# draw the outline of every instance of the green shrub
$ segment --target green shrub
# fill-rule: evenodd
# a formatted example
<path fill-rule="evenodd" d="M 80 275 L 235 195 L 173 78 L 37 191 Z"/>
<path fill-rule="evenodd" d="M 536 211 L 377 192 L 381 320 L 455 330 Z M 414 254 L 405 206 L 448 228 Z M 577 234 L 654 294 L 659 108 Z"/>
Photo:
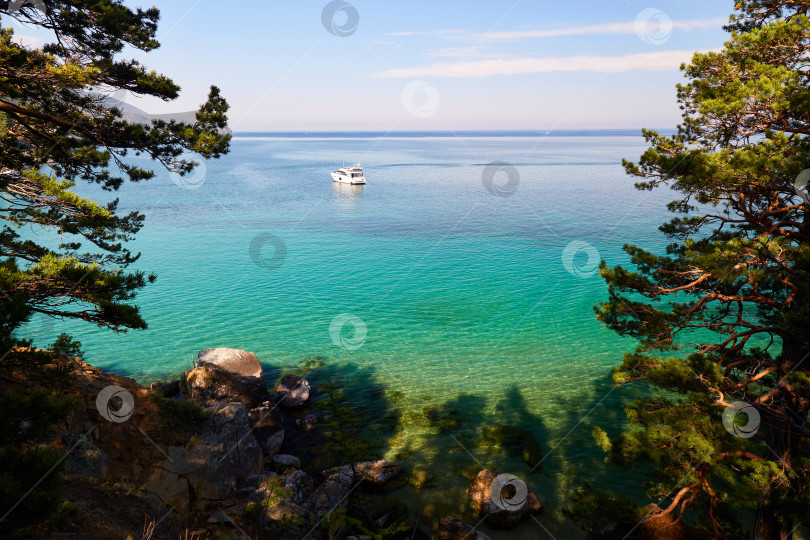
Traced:
<path fill-rule="evenodd" d="M 71 336 L 66 333 L 61 333 L 49 348 L 51 350 L 58 355 L 68 357 L 75 357 L 81 360 L 85 359 L 81 344 L 78 340 L 74 340 Z"/>
<path fill-rule="evenodd" d="M 203 409 L 196 401 L 186 398 L 173 399 L 164 397 L 162 393 L 158 390 L 151 393 L 153 401 L 159 408 L 159 418 L 162 427 L 169 430 L 180 429 L 192 429 L 200 427 L 208 418 L 208 412 Z"/>
<path fill-rule="evenodd" d="M 62 484 L 59 474 L 62 464 L 61 457 L 57 452 L 34 445 L 26 448 L 21 448 L 5 444 L 0 450 L 0 507 L 5 512 L 11 511 L 4 520 L 3 527 L 19 527 L 41 522 L 50 517 L 59 507 L 62 502 Z"/>

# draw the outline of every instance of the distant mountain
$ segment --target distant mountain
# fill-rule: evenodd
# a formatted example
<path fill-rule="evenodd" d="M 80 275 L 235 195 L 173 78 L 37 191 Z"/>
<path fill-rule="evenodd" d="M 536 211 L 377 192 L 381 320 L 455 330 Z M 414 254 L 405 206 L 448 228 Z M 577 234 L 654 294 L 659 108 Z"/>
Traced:
<path fill-rule="evenodd" d="M 196 120 L 196 111 L 188 111 L 175 113 L 159 114 L 150 114 L 130 104 L 108 96 L 104 101 L 105 107 L 112 108 L 118 108 L 122 113 L 123 119 L 131 123 L 136 123 L 150 125 L 152 120 L 159 120 L 168 121 L 173 120 L 181 122 L 193 124 Z M 228 126 L 221 131 L 231 135 L 232 131 Z"/>

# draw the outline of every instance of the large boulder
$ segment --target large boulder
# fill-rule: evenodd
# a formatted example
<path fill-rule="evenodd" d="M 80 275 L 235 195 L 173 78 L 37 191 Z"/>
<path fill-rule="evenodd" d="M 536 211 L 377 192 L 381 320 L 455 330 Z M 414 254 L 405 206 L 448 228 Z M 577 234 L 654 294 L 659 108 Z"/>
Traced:
<path fill-rule="evenodd" d="M 281 499 L 263 507 L 263 528 L 269 533 L 268 537 L 274 540 L 300 540 L 309 532 L 312 538 L 319 538 L 319 533 L 320 529 L 313 530 L 311 526 L 313 519 L 307 509 L 286 499 Z"/>
<path fill-rule="evenodd" d="M 186 383 L 190 397 L 203 404 L 211 406 L 220 401 L 237 401 L 243 403 L 247 408 L 252 409 L 271 399 L 263 378 L 259 377 L 239 375 L 207 364 L 203 364 L 190 371 L 186 377 Z"/>
<path fill-rule="evenodd" d="M 312 494 L 313 482 L 311 477 L 302 471 L 295 471 L 282 477 L 274 474 L 270 476 L 264 476 L 259 487 L 256 492 L 262 511 L 262 528 L 268 533 L 267 537 L 276 540 L 299 540 L 309 532 L 313 538 L 319 538 L 319 529 L 313 529 L 312 525 L 316 521 L 307 507 L 302 503 Z"/>
<path fill-rule="evenodd" d="M 149 494 L 151 499 L 158 499 L 156 501 L 176 510 L 180 514 L 185 515 L 189 512 L 191 504 L 191 488 L 186 478 L 173 472 L 164 469 L 160 467 L 156 467 L 143 489 Z"/>
<path fill-rule="evenodd" d="M 347 498 L 352 489 L 353 483 L 353 476 L 345 474 L 341 472 L 336 472 L 325 480 L 325 482 L 318 487 L 306 503 L 306 507 L 315 515 L 319 518 L 332 511 L 339 508 L 345 508 L 347 504 Z"/>
<path fill-rule="evenodd" d="M 168 456 L 157 468 L 145 489 L 165 502 L 173 504 L 162 492 L 168 491 L 170 495 L 182 492 L 183 480 L 193 487 L 195 498 L 202 502 L 228 499 L 244 484 L 246 479 L 263 471 L 263 454 L 252 434 L 244 404 L 238 403 L 220 403 L 209 409 L 210 416 L 205 429 L 186 447 L 168 447 Z"/>
<path fill-rule="evenodd" d="M 196 368 L 204 365 L 219 368 L 234 374 L 249 377 L 254 377 L 263 378 L 263 372 L 262 367 L 257 357 L 254 353 L 238 349 L 226 348 L 221 347 L 205 349 L 198 352 L 198 358 L 196 364 Z"/>
<path fill-rule="evenodd" d="M 289 374 L 282 377 L 277 386 L 276 393 L 276 399 L 282 406 L 289 407 L 298 407 L 302 405 L 309 399 L 310 393 L 310 385 L 308 381 L 295 374 Z"/>
<path fill-rule="evenodd" d="M 538 513 L 542 510 L 542 506 L 534 494 L 529 491 L 525 483 L 515 476 L 507 474 L 499 474 L 495 471 L 488 469 L 484 469 L 477 474 L 467 492 L 480 514 L 486 521 L 488 525 L 501 528 L 511 528 L 531 514 Z"/>
<path fill-rule="evenodd" d="M 437 522 L 435 540 L 490 540 L 490 537 L 471 526 L 451 516 L 444 516 Z"/>

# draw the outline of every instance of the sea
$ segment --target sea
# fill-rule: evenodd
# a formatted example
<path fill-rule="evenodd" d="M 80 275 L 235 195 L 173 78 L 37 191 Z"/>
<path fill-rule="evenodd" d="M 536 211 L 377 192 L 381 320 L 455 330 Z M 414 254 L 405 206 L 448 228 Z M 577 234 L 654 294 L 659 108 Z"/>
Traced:
<path fill-rule="evenodd" d="M 79 322 L 35 318 L 19 332 L 44 346 L 62 331 L 81 341 L 90 364 L 144 383 L 173 378 L 191 367 L 201 348 L 229 347 L 253 351 L 263 363 L 270 386 L 284 370 L 306 373 L 316 389 L 328 381 L 343 387 L 343 400 L 364 415 L 365 430 L 385 458 L 426 471 L 434 479 L 424 488 L 403 487 L 394 496 L 412 509 L 414 525 L 423 514 L 452 513 L 477 524 L 465 491 L 470 475 L 487 466 L 522 480 L 546 507 L 543 513 L 508 532 L 480 528 L 493 538 L 580 538 L 584 536 L 561 512 L 583 480 L 647 504 L 639 475 L 607 465 L 591 434 L 596 425 L 615 435 L 626 425 L 623 408 L 646 389 L 612 387 L 610 371 L 636 343 L 618 336 L 595 320 L 594 306 L 607 299 L 607 286 L 598 273 L 599 263 L 628 265 L 625 243 L 661 253 L 668 241 L 657 227 L 670 217 L 664 205 L 675 196 L 667 190 L 637 191 L 621 160 L 637 160 L 646 147 L 640 130 L 596 131 L 474 132 L 234 133 L 230 153 L 218 160 L 202 160 L 194 174 L 182 178 L 159 169 L 154 180 L 126 185 L 112 195 L 95 186 L 78 185 L 75 191 L 98 200 L 120 199 L 120 212 L 141 211 L 146 223 L 129 247 L 142 255 L 133 268 L 158 275 L 136 298 L 149 329 L 118 334 Z M 503 424 L 528 430 L 540 445 L 543 457 L 533 464 L 482 437 L 483 429 Z M 362 164 L 368 184 L 362 187 L 334 183 L 329 173 L 344 165 Z"/>

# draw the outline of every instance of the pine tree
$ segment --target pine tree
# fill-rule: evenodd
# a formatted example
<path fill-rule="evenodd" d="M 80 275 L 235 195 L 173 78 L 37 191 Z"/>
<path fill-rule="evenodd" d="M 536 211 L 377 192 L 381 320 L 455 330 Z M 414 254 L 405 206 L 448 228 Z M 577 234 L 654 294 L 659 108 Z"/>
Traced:
<path fill-rule="evenodd" d="M 808 444 L 810 399 L 810 202 L 802 182 L 810 165 L 810 46 L 810 2 L 803 0 L 739 0 L 727 28 L 731 36 L 721 51 L 695 54 L 690 64 L 682 67 L 687 81 L 676 88 L 684 119 L 672 137 L 644 130 L 649 147 L 637 163 L 624 162 L 627 173 L 638 178 L 637 189 L 647 190 L 666 185 L 678 195 L 667 207 L 677 216 L 659 228 L 672 240 L 665 253 L 653 253 L 631 245 L 625 246 L 634 268 L 600 266 L 610 297 L 596 308 L 598 319 L 619 334 L 637 338 L 639 345 L 613 372 L 614 384 L 650 384 L 650 397 L 636 400 L 628 410 L 630 428 L 613 440 L 597 428 L 597 438 L 613 462 L 627 465 L 640 461 L 654 465 L 649 491 L 659 497 L 660 512 L 691 520 L 717 537 L 740 537 L 738 518 L 748 516 L 756 539 L 789 539 L 800 522 L 810 516 Z"/>
<path fill-rule="evenodd" d="M 132 301 L 138 291 L 155 276 L 125 271 L 139 257 L 124 246 L 142 226 L 144 216 L 136 211 L 123 215 L 117 213 L 118 200 L 103 205 L 73 192 L 76 182 L 88 182 L 115 192 L 125 181 L 138 182 L 153 178 L 154 170 L 136 165 L 127 156 L 146 156 L 179 175 L 189 174 L 198 162 L 182 157 L 185 152 L 194 152 L 205 158 L 217 158 L 228 151 L 230 136 L 225 133 L 228 106 L 214 85 L 192 123 L 158 120 L 146 125 L 125 121 L 122 113 L 105 95 L 118 90 L 169 101 L 178 97 L 180 87 L 166 77 L 120 55 L 126 45 L 147 53 L 160 45 L 155 39 L 159 14 L 158 9 L 130 9 L 120 0 L 0 0 L 0 14 L 51 32 L 54 38 L 40 48 L 24 47 L 14 40 L 12 29 L 0 27 L 0 218 L 4 223 L 0 229 L 0 345 L 5 350 L 16 342 L 11 333 L 34 313 L 83 320 L 118 331 L 147 327 Z M 38 232 L 23 238 L 21 228 Z"/>

